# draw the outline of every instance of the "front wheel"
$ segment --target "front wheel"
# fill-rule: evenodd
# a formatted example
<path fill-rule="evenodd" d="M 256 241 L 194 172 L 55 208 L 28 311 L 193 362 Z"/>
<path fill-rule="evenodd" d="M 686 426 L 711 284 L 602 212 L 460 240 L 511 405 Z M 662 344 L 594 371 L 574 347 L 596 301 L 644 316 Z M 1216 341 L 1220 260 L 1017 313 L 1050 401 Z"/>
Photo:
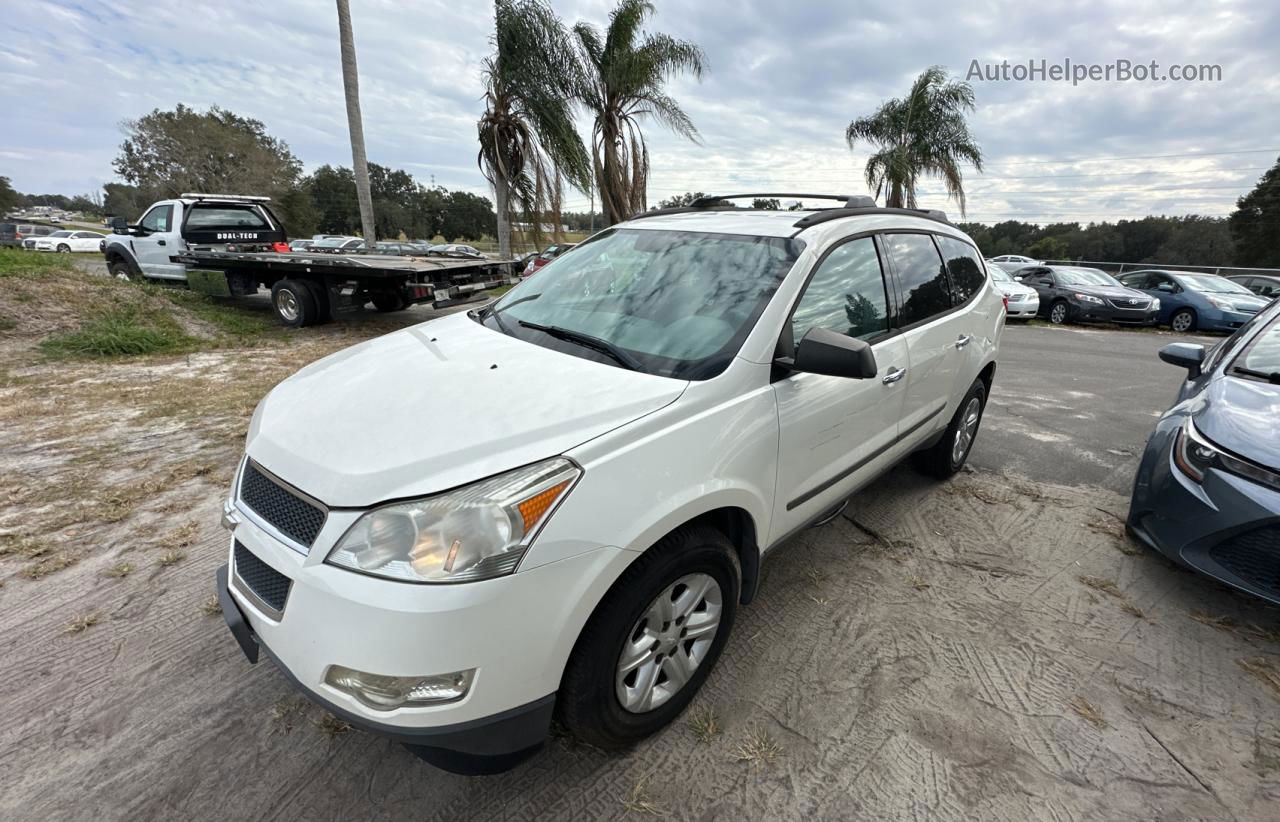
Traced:
<path fill-rule="evenodd" d="M 1170 325 L 1173 331 L 1180 333 L 1187 333 L 1194 330 L 1196 326 L 1196 317 L 1193 311 L 1184 308 L 1179 310 L 1173 314 L 1170 321 Z"/>
<path fill-rule="evenodd" d="M 960 470 L 965 463 L 978 433 L 985 404 L 985 384 L 979 378 L 973 384 L 956 410 L 942 438 L 930 448 L 913 454 L 913 459 L 920 471 L 940 479 L 948 479 Z"/>
<path fill-rule="evenodd" d="M 556 708 L 563 723 L 577 738 L 607 750 L 627 747 L 666 726 L 684 710 L 714 667 L 732 629 L 741 585 L 741 572 L 736 552 L 723 534 L 709 527 L 680 528 L 651 548 L 627 568 L 597 608 L 580 635 L 564 674 Z"/>
<path fill-rule="evenodd" d="M 67 244 L 59 244 L 56 249 L 58 253 L 70 253 L 71 249 Z"/>
<path fill-rule="evenodd" d="M 1064 302 L 1057 302 L 1051 307 L 1049 315 L 1050 322 L 1057 324 L 1062 324 L 1066 323 L 1069 317 L 1069 306 Z"/>

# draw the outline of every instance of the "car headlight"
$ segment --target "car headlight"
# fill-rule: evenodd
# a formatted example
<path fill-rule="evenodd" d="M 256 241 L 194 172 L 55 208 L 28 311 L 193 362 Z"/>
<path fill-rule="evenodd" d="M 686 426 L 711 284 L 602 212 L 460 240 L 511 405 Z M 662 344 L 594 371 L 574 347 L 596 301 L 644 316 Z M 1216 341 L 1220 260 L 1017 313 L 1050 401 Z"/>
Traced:
<path fill-rule="evenodd" d="M 1280 474 L 1229 454 L 1210 442 L 1199 433 L 1189 417 L 1177 434 L 1173 450 L 1173 459 L 1178 468 L 1196 483 L 1202 483 L 1208 469 L 1215 468 L 1259 483 L 1280 491 Z"/>
<path fill-rule="evenodd" d="M 481 580 L 512 573 L 538 530 L 582 473 L 575 464 L 565 458 L 555 458 L 431 497 L 383 506 L 363 514 L 338 542 L 326 562 L 371 575 L 417 583 L 447 583 Z"/>
<path fill-rule="evenodd" d="M 1104 302 L 1102 299 L 1088 294 L 1077 293 L 1073 296 L 1080 301 L 1102 305 Z"/>
<path fill-rule="evenodd" d="M 1150 309 L 1154 311 L 1158 311 L 1160 309 L 1161 305 L 1159 298 L 1153 298 L 1151 304 Z"/>
<path fill-rule="evenodd" d="M 1208 302 L 1215 307 L 1221 310 L 1232 311 L 1234 310 L 1234 306 L 1231 302 L 1212 296 L 1205 296 Z"/>

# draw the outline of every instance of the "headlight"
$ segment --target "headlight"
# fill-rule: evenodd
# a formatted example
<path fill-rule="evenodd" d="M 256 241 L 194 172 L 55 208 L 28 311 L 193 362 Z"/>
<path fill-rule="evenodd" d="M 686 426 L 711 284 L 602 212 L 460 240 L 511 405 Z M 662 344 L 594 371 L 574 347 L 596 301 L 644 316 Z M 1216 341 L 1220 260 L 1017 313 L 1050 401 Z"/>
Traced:
<path fill-rule="evenodd" d="M 439 583 L 474 581 L 512 573 L 537 531 L 582 472 L 568 459 L 555 458 L 428 498 L 381 507 L 365 513 L 338 542 L 326 562 L 376 576 L 412 582 Z"/>
<path fill-rule="evenodd" d="M 1234 310 L 1234 306 L 1231 302 L 1211 296 L 1206 296 L 1207 301 L 1212 305 L 1221 310 L 1232 311 Z"/>
<path fill-rule="evenodd" d="M 1104 302 L 1102 299 L 1088 294 L 1077 293 L 1073 296 L 1080 301 L 1102 305 Z"/>
<path fill-rule="evenodd" d="M 1153 298 L 1151 304 L 1150 309 L 1154 311 L 1158 311 L 1160 309 L 1161 305 L 1159 298 Z"/>
<path fill-rule="evenodd" d="M 1173 451 L 1174 462 L 1181 471 L 1198 484 L 1203 482 L 1206 470 L 1214 468 L 1237 475 L 1280 491 L 1280 474 L 1229 454 L 1211 443 L 1198 432 L 1190 417 L 1178 432 Z"/>

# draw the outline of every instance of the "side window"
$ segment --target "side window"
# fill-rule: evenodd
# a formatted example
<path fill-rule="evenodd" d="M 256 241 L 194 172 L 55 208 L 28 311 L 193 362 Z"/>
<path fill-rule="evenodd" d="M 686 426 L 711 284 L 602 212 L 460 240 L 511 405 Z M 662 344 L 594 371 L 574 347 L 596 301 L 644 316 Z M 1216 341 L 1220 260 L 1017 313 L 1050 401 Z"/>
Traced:
<path fill-rule="evenodd" d="M 952 297 L 945 267 L 930 235 L 922 234 L 883 234 L 885 247 L 897 275 L 901 305 L 898 324 L 904 326 L 927 320 L 950 309 L 952 304 Z"/>
<path fill-rule="evenodd" d="M 1149 287 L 1148 275 L 1141 273 L 1130 273 L 1117 278 L 1120 283 L 1127 287 L 1135 289 L 1144 289 Z"/>
<path fill-rule="evenodd" d="M 888 311 L 884 278 L 873 239 L 866 237 L 847 242 L 835 248 L 823 261 L 813 275 L 798 303 L 791 320 L 793 340 L 798 343 L 810 328 L 821 327 L 861 339 L 870 339 L 888 330 Z"/>
<path fill-rule="evenodd" d="M 986 275 L 977 251 L 965 242 L 952 238 L 939 235 L 935 237 L 943 254 L 946 266 L 951 282 L 954 303 L 958 305 L 964 303 L 978 293 L 986 282 Z"/>
<path fill-rule="evenodd" d="M 171 230 L 173 205 L 162 205 L 151 209 L 140 221 L 140 226 L 152 232 L 165 232 Z"/>

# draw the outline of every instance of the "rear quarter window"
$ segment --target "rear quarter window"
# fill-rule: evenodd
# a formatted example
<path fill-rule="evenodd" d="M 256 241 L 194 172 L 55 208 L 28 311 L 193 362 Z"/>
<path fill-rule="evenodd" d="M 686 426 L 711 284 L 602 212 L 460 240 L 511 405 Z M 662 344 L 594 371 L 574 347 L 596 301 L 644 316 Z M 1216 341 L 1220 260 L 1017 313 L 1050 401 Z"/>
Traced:
<path fill-rule="evenodd" d="M 976 249 L 964 242 L 954 238 L 938 235 L 936 238 L 944 258 L 947 271 L 950 277 L 954 303 L 958 305 L 968 301 L 982 289 L 986 278 L 981 260 Z"/>
<path fill-rule="evenodd" d="M 899 288 L 900 307 L 898 325 L 905 326 L 925 321 L 949 310 L 952 305 L 952 297 L 945 266 L 929 234 L 887 234 L 882 236 L 887 254 L 892 261 Z"/>

